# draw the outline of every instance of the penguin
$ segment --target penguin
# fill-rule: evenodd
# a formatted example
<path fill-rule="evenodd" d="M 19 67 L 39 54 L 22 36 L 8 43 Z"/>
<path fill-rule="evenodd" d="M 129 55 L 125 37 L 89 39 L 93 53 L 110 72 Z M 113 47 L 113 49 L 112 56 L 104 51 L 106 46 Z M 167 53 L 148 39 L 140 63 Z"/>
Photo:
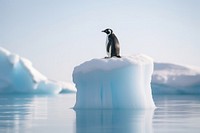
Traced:
<path fill-rule="evenodd" d="M 107 34 L 106 49 L 108 56 L 108 58 L 115 57 L 121 58 L 120 53 L 120 47 L 119 42 L 117 38 L 113 32 L 113 30 L 108 28 L 106 29 L 101 32 L 105 32 Z"/>

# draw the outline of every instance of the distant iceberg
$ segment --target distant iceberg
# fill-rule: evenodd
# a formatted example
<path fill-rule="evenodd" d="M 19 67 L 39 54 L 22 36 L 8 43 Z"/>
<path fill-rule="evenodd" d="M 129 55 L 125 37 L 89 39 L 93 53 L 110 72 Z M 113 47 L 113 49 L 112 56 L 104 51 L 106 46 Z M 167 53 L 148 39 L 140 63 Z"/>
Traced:
<path fill-rule="evenodd" d="M 154 70 L 152 80 L 152 88 L 153 94 L 200 94 L 200 69 L 198 68 L 191 67 L 180 65 L 169 63 L 154 63 Z"/>
<path fill-rule="evenodd" d="M 69 93 L 76 93 L 76 91 L 75 84 L 71 82 L 67 82 L 57 81 L 57 85 L 58 83 L 60 85 L 62 89 L 60 93 L 64 94 Z"/>
<path fill-rule="evenodd" d="M 119 58 L 99 59 L 94 59 L 90 61 L 85 62 L 82 64 L 74 68 L 73 75 L 73 80 L 76 86 L 77 90 L 75 109 L 102 108 L 106 109 L 109 108 L 137 108 L 135 109 L 144 108 L 155 108 L 154 102 L 152 98 L 151 88 L 150 84 L 153 71 L 153 60 L 149 57 L 141 54 L 139 55 Z"/>
<path fill-rule="evenodd" d="M 67 85 L 60 82 L 47 79 L 46 77 L 39 72 L 33 67 L 31 62 L 28 60 L 15 54 L 13 54 L 6 50 L 0 47 L 0 94 L 5 93 L 17 93 L 36 94 L 58 94 L 64 87 L 66 91 L 67 89 Z"/>

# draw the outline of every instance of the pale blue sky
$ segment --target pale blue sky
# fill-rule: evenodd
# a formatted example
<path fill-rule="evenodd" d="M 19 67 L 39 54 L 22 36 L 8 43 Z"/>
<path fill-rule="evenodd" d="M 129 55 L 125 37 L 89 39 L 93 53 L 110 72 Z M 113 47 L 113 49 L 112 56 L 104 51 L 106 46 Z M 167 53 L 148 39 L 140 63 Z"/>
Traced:
<path fill-rule="evenodd" d="M 51 79 L 60 80 L 71 80 L 71 74 L 75 66 L 87 60 L 94 58 L 101 58 L 106 56 L 105 47 L 105 43 L 106 35 L 100 31 L 108 27 L 113 29 L 119 39 L 121 46 L 121 55 L 130 55 L 138 53 L 143 53 L 153 57 L 155 61 L 177 63 L 198 66 L 200 66 L 200 0 L 136 0 L 76 0 L 72 1 L 68 0 L 0 0 L 0 46 L 29 59 L 37 69 Z"/>

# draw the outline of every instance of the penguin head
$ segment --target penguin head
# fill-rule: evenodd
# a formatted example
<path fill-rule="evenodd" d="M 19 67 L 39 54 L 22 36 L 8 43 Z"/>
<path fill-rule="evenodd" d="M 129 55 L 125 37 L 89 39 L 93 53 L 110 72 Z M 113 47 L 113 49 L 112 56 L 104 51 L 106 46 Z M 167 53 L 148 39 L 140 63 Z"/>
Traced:
<path fill-rule="evenodd" d="M 109 35 L 113 33 L 112 29 L 106 28 L 108 29 L 106 29 L 101 32 L 104 32 Z"/>

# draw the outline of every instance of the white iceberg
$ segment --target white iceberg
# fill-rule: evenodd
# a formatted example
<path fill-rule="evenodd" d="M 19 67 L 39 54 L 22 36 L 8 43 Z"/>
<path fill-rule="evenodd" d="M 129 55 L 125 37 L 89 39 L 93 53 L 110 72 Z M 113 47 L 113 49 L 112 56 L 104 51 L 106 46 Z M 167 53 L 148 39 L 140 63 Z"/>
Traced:
<path fill-rule="evenodd" d="M 153 71 L 153 60 L 149 57 L 142 54 L 128 57 L 117 58 L 101 59 L 95 59 L 86 62 L 74 68 L 73 75 L 73 80 L 76 86 L 77 90 L 75 109 L 99 108 L 103 109 L 112 108 L 154 108 L 155 106 L 154 102 L 152 98 L 151 85 L 150 87 L 151 78 Z"/>
<path fill-rule="evenodd" d="M 152 80 L 152 88 L 153 94 L 200 94 L 200 69 L 196 67 L 197 68 L 192 67 L 175 64 L 169 63 L 154 63 L 154 70 Z"/>
<path fill-rule="evenodd" d="M 0 47 L 0 94 L 5 93 L 19 93 L 38 94 L 57 94 L 61 91 L 62 87 L 63 86 L 59 84 L 55 81 L 48 80 L 47 78 L 35 69 L 30 61 L 15 54 L 13 54 L 6 50 Z"/>

